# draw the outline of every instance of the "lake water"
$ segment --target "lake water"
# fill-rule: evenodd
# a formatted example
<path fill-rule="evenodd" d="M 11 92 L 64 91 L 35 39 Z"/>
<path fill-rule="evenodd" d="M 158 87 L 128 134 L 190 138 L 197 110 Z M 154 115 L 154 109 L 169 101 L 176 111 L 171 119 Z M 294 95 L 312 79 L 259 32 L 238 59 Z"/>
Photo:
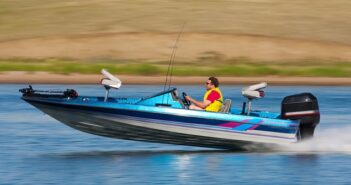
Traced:
<path fill-rule="evenodd" d="M 239 152 L 173 145 L 128 141 L 101 137 L 92 135 L 75 130 L 66 126 L 44 114 L 20 99 L 19 89 L 26 85 L 0 85 L 0 184 L 170 184 L 215 184 L 219 185 L 236 184 L 351 184 L 351 118 L 349 117 L 351 104 L 351 87 L 336 87 L 276 86 L 266 88 L 266 98 L 253 103 L 254 109 L 261 109 L 280 113 L 280 102 L 284 96 L 307 91 L 312 92 L 318 98 L 321 112 L 321 122 L 316 131 L 316 137 L 311 141 L 288 147 L 282 147 L 276 152 L 263 151 L 247 152 Z M 162 90 L 163 86 L 130 86 L 124 85 L 119 91 L 112 91 L 111 96 L 145 96 Z M 33 85 L 37 89 L 60 89 L 73 88 L 77 90 L 79 94 L 104 96 L 104 90 L 101 86 L 85 85 Z M 233 106 L 241 107 L 243 99 L 240 93 L 241 86 L 224 86 L 222 89 L 224 96 L 233 100 Z M 204 86 L 178 86 L 179 95 L 183 91 L 200 100 L 204 90 Z"/>

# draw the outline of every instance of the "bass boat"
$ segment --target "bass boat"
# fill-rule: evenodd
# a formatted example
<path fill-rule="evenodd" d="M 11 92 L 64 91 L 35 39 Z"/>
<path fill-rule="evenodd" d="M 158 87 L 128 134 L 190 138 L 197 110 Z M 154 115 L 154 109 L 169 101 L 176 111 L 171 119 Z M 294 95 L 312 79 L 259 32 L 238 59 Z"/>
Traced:
<path fill-rule="evenodd" d="M 109 89 L 119 89 L 122 83 L 119 79 L 102 69 L 102 74 L 106 77 L 100 82 L 106 89 L 105 97 L 82 96 L 72 89 L 64 91 L 51 91 L 35 90 L 31 87 L 22 89 L 22 99 L 57 120 L 77 130 L 97 135 L 120 139 L 192 146 L 226 149 L 248 149 L 252 147 L 268 147 L 280 144 L 295 143 L 312 137 L 315 129 L 319 122 L 320 116 L 318 102 L 315 96 L 310 93 L 304 93 L 287 96 L 282 100 L 280 113 L 252 110 L 252 101 L 264 97 L 264 89 L 268 84 L 260 83 L 242 89 L 242 94 L 248 100 L 243 103 L 243 108 L 232 108 L 230 99 L 224 100 L 221 112 L 212 112 L 188 109 L 190 103 L 185 100 L 186 92 L 179 96 L 176 88 L 170 88 L 150 96 L 137 98 L 119 97 L 109 97 Z"/>

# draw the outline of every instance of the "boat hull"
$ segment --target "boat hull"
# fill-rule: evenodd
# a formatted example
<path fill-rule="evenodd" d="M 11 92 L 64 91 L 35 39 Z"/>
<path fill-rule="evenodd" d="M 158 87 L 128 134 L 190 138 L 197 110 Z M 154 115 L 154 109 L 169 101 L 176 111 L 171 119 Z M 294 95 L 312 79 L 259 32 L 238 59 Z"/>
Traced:
<path fill-rule="evenodd" d="M 37 101 L 27 98 L 26 101 L 57 120 L 75 129 L 85 132 L 97 135 L 114 138 L 139 141 L 194 146 L 236 150 L 247 149 L 251 150 L 257 148 L 271 148 L 274 144 L 291 143 L 298 141 L 291 133 L 287 138 L 278 133 L 262 132 L 234 131 L 226 129 L 211 127 L 198 124 L 185 123 L 187 118 L 181 117 L 182 122 L 174 121 L 166 121 L 160 118 L 166 115 L 154 115 L 153 118 L 143 118 L 136 116 L 129 112 L 126 115 L 124 110 L 96 111 L 94 107 L 90 107 L 68 106 L 60 104 Z M 135 115 L 140 114 L 136 110 Z"/>

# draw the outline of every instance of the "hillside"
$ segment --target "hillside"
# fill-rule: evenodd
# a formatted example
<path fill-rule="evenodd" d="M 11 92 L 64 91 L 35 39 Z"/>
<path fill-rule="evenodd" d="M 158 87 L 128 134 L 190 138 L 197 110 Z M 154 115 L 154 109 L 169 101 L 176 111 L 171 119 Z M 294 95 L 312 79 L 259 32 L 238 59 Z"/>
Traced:
<path fill-rule="evenodd" d="M 196 66 L 202 63 L 210 65 L 215 62 L 227 66 L 242 64 L 257 64 L 275 65 L 274 69 L 283 69 L 287 63 L 296 67 L 307 65 L 319 66 L 329 68 L 330 63 L 335 63 L 333 76 L 345 76 L 351 69 L 342 67 L 351 62 L 351 2 L 347 0 L 332 1 L 328 0 L 309 1 L 303 0 L 288 1 L 280 0 L 239 0 L 225 1 L 195 0 L 191 1 L 177 0 L 139 0 L 129 1 L 95 0 L 59 1 L 49 0 L 44 2 L 39 0 L 13 1 L 0 1 L 0 65 L 8 66 L 1 71 L 12 70 L 22 70 L 7 64 L 18 60 L 38 63 L 54 58 L 64 61 L 77 60 L 86 64 L 95 63 L 110 63 L 121 64 L 120 60 L 132 64 L 145 63 L 151 63 L 151 65 L 166 65 L 171 53 L 174 42 L 184 22 L 186 23 L 183 34 L 179 42 L 176 59 L 178 63 Z M 311 76 L 325 76 L 323 72 L 318 71 L 318 75 Z M 271 75 L 281 75 L 278 70 Z M 295 75 L 295 73 L 286 72 L 282 74 Z M 339 69 L 344 70 L 341 74 L 337 73 Z M 263 73 L 264 76 L 271 73 Z"/>

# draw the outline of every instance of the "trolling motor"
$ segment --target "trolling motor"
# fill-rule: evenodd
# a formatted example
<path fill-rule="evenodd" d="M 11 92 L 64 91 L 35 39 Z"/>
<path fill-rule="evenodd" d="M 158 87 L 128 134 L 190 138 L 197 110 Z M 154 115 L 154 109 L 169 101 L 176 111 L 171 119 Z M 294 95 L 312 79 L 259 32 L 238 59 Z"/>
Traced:
<path fill-rule="evenodd" d="M 70 98 L 74 98 L 78 97 L 78 93 L 73 89 L 66 89 L 65 91 L 55 90 L 34 90 L 30 84 L 28 88 L 24 88 L 19 90 L 23 95 L 24 96 L 28 96 L 45 97 L 57 97 Z"/>
<path fill-rule="evenodd" d="M 111 88 L 115 89 L 119 89 L 122 84 L 122 83 L 118 78 L 114 76 L 106 70 L 104 69 L 102 69 L 101 72 L 106 78 L 104 78 L 101 80 L 101 84 L 104 85 L 104 86 L 106 90 L 104 100 L 105 103 L 107 100 L 109 95 L 109 91 Z"/>
<path fill-rule="evenodd" d="M 264 93 L 263 89 L 267 87 L 267 83 L 266 82 L 262 82 L 262 83 L 257 84 L 246 87 L 242 89 L 242 94 L 246 99 L 247 97 L 247 102 L 248 106 L 246 114 L 249 115 L 252 109 L 252 100 L 257 99 L 263 98 L 265 94 Z M 246 104 L 244 102 L 243 109 L 242 113 L 244 113 Z"/>
<path fill-rule="evenodd" d="M 29 96 L 34 94 L 35 92 L 31 85 L 28 86 L 30 87 L 21 89 L 18 91 L 20 92 L 25 96 Z"/>

